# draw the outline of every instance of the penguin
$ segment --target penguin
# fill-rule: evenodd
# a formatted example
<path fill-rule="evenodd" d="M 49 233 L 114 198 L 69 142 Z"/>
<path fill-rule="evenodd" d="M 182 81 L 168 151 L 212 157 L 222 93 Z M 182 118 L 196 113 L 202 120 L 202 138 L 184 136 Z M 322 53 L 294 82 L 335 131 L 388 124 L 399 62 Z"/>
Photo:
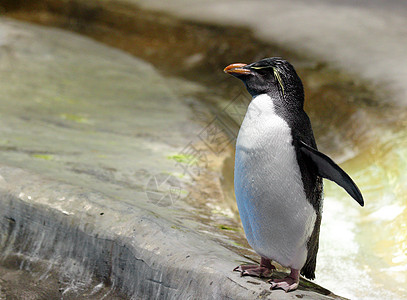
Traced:
<path fill-rule="evenodd" d="M 328 156 L 318 151 L 310 120 L 304 109 L 304 91 L 302 83 L 293 66 L 286 60 L 279 58 L 266 58 L 250 64 L 237 63 L 227 66 L 223 71 L 243 81 L 252 98 L 239 131 L 236 143 L 234 178 L 234 185 L 237 204 L 245 234 L 249 244 L 261 257 L 260 265 L 240 265 L 234 269 L 244 275 L 263 277 L 269 277 L 275 268 L 272 264 L 273 260 L 292 271 L 284 279 L 270 279 L 271 289 L 282 289 L 288 292 L 298 288 L 300 274 L 309 279 L 314 279 L 322 213 L 323 191 L 322 177 L 333 181 L 346 190 L 360 205 L 364 207 L 364 199 L 359 189 L 352 179 Z"/>

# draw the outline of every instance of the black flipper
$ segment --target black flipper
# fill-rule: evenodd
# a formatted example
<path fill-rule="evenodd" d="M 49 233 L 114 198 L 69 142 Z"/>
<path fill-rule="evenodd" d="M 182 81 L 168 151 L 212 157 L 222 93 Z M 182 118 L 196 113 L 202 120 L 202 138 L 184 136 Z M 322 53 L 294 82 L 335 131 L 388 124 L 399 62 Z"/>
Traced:
<path fill-rule="evenodd" d="M 364 206 L 364 201 L 361 193 L 359 189 L 353 181 L 331 158 L 304 143 L 305 142 L 300 141 L 299 145 L 301 153 L 305 155 L 305 157 L 309 159 L 316 171 L 318 175 L 329 180 L 333 181 L 342 187 L 362 206 Z"/>

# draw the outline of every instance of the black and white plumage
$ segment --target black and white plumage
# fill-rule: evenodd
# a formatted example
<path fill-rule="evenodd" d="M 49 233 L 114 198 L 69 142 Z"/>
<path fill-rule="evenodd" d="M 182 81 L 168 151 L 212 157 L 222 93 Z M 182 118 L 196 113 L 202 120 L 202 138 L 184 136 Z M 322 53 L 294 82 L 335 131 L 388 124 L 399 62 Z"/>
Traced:
<path fill-rule="evenodd" d="M 322 209 L 322 177 L 332 180 L 344 188 L 360 205 L 364 204 L 363 198 L 358 188 L 349 176 L 328 157 L 318 151 L 309 118 L 303 109 L 304 101 L 304 94 L 302 82 L 291 64 L 281 58 L 267 58 L 251 64 L 231 64 L 224 71 L 242 80 L 253 97 L 239 132 L 236 146 L 235 169 L 235 194 L 242 222 L 248 242 L 262 258 L 261 266 L 243 265 L 237 268 L 244 275 L 252 275 L 256 276 L 269 275 L 273 267 L 269 261 L 273 260 L 292 270 L 290 275 L 285 279 L 272 281 L 272 288 L 282 288 L 287 291 L 298 288 L 299 273 L 310 279 L 315 279 L 316 259 L 318 248 Z"/>

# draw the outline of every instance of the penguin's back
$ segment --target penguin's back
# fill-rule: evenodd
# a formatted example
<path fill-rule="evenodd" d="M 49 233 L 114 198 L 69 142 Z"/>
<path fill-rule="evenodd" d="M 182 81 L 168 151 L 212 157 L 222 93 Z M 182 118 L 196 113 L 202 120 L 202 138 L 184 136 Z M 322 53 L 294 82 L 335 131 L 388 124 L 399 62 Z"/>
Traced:
<path fill-rule="evenodd" d="M 308 253 L 307 244 L 313 231 L 317 216 L 314 206 L 307 200 L 300 168 L 298 163 L 296 150 L 293 145 L 292 130 L 286 121 L 277 114 L 271 97 L 265 94 L 254 97 L 249 107 L 239 133 L 236 148 L 235 171 L 235 192 L 242 223 L 249 243 L 257 253 L 265 257 L 276 261 L 285 266 L 300 270 L 306 262 Z"/>

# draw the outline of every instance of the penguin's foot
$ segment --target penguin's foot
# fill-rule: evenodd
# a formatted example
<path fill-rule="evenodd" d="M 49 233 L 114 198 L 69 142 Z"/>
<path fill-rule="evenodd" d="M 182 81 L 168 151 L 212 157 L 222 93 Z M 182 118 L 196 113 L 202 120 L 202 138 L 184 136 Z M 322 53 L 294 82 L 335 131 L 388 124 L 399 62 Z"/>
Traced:
<path fill-rule="evenodd" d="M 260 265 L 241 265 L 235 268 L 233 271 L 237 271 L 241 272 L 241 276 L 245 276 L 266 277 L 270 277 L 275 267 L 272 265 L 270 260 L 262 257 Z"/>
<path fill-rule="evenodd" d="M 233 270 L 241 272 L 241 276 L 246 276 L 265 277 L 270 277 L 272 273 L 272 269 L 269 269 L 265 267 L 262 267 L 258 265 L 240 265 Z"/>
<path fill-rule="evenodd" d="M 292 269 L 290 275 L 282 279 L 273 279 L 269 280 L 269 283 L 271 283 L 271 288 L 269 289 L 282 289 L 286 292 L 292 291 L 297 289 L 299 285 L 299 270 Z"/>

